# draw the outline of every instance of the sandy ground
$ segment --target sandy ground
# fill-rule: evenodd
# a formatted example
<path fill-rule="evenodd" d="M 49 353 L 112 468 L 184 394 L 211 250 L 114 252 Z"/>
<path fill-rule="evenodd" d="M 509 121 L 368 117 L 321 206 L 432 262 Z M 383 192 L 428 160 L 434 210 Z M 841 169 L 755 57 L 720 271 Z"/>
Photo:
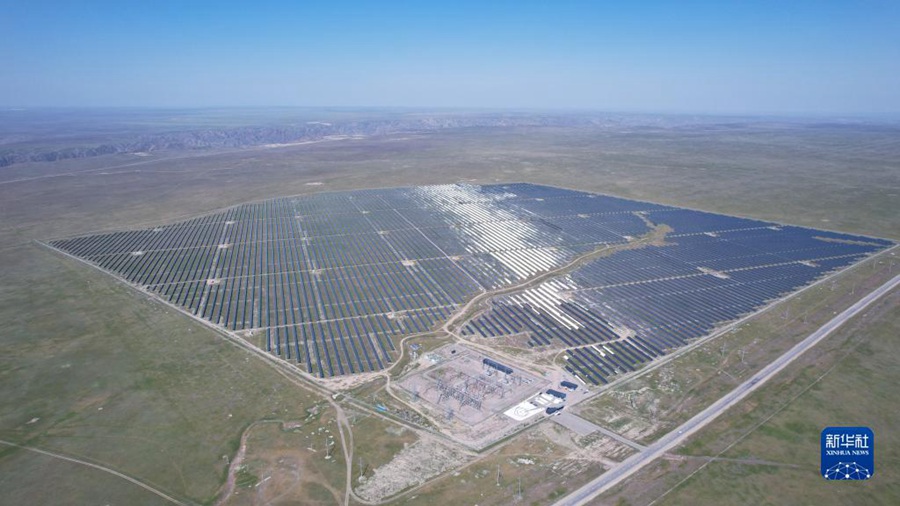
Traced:
<path fill-rule="evenodd" d="M 394 495 L 408 488 L 422 484 L 431 478 L 465 463 L 468 457 L 433 438 L 423 438 L 408 446 L 396 455 L 390 462 L 375 469 L 371 477 L 360 480 L 359 485 L 355 490 L 356 494 L 364 500 L 377 502 Z"/>

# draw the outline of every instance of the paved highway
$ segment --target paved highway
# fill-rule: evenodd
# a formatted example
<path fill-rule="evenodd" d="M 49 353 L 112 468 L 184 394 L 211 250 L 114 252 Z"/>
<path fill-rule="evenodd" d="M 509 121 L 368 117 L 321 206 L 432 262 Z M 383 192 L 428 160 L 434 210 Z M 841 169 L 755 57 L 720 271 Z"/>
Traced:
<path fill-rule="evenodd" d="M 893 278 L 841 313 L 723 397 L 665 436 L 642 451 L 625 460 L 618 465 L 557 502 L 556 506 L 570 506 L 583 505 L 680 444 L 687 438 L 705 426 L 730 407 L 741 401 L 806 351 L 817 344 L 851 318 L 867 308 L 872 303 L 900 284 L 900 275 Z"/>

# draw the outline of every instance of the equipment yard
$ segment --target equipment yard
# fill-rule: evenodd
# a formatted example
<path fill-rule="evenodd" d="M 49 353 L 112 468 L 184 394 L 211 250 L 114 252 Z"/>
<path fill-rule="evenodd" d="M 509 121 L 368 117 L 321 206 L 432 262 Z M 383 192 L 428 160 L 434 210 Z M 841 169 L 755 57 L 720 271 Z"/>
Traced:
<path fill-rule="evenodd" d="M 414 406 L 426 409 L 443 432 L 468 445 L 475 446 L 485 446 L 480 441 L 494 442 L 514 428 L 518 421 L 502 413 L 551 386 L 551 382 L 531 374 L 520 368 L 514 370 L 463 345 L 451 344 L 419 358 L 424 367 L 404 377 L 398 384 L 407 395 Z"/>

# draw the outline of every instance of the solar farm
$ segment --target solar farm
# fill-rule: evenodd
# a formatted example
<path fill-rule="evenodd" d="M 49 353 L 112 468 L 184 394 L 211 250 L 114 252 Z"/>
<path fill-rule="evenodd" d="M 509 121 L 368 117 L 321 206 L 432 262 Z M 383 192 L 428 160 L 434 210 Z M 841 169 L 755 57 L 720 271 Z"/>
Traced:
<path fill-rule="evenodd" d="M 502 336 L 521 336 L 523 349 L 561 349 L 567 372 L 587 384 L 603 384 L 763 306 L 892 245 L 890 241 L 740 218 L 552 187 L 519 183 L 491 185 L 458 184 L 325 193 L 248 203 L 187 221 L 151 228 L 53 240 L 48 244 L 114 275 L 226 331 L 255 336 L 257 345 L 317 377 L 325 378 L 380 371 L 397 361 L 402 337 L 431 332 L 476 295 L 509 287 L 563 267 L 591 252 L 631 244 L 661 225 L 668 227 L 663 243 L 614 251 L 518 291 L 495 296 L 489 307 L 461 325 L 461 336 L 486 345 Z"/>

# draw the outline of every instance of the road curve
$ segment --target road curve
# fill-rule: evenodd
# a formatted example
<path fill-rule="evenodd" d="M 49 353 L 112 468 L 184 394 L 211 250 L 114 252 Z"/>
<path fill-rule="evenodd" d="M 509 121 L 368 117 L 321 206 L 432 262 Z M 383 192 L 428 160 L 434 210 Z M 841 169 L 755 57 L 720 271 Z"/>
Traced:
<path fill-rule="evenodd" d="M 806 351 L 817 344 L 839 327 L 900 284 L 899 274 L 829 321 L 792 348 L 707 408 L 651 445 L 645 450 L 634 455 L 557 502 L 555 506 L 582 506 L 598 495 L 616 485 L 626 478 L 680 444 L 690 436 L 701 429 L 729 408 L 745 398 Z"/>

